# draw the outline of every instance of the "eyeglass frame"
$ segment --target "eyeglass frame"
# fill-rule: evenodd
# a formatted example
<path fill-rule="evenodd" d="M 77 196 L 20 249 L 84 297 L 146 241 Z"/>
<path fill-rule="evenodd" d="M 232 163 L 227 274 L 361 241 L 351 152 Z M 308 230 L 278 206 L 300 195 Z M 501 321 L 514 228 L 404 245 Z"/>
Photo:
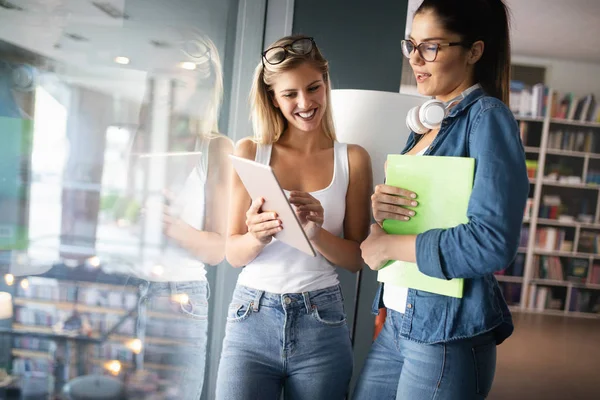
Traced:
<path fill-rule="evenodd" d="M 280 46 L 273 46 L 262 52 L 261 59 L 264 69 L 265 65 L 265 60 L 270 65 L 277 65 L 282 63 L 287 58 L 289 54 L 303 55 L 307 55 L 311 53 L 315 48 L 316 50 L 316 45 L 315 41 L 313 37 L 303 37 L 295 40 L 286 45 Z M 311 48 L 308 52 L 304 54 L 300 54 L 292 52 L 289 48 L 291 48 L 293 44 L 302 40 L 309 40 L 311 43 Z M 266 54 L 270 51 L 277 48 L 281 48 L 284 52 L 284 56 L 280 62 L 274 63 L 269 62 L 266 57 Z"/>
<path fill-rule="evenodd" d="M 422 42 L 417 45 L 415 42 L 409 39 L 402 39 L 401 42 L 401 50 L 403 47 L 405 42 L 409 42 L 414 46 L 413 51 L 410 52 L 408 56 L 402 51 L 403 55 L 410 60 L 410 56 L 415 50 L 418 51 L 420 57 L 426 62 L 434 62 L 437 58 L 440 48 L 445 47 L 460 46 L 467 47 L 468 43 L 463 41 L 455 42 L 447 42 L 443 43 L 431 42 Z M 435 45 L 437 46 L 435 55 L 433 60 L 429 60 L 425 59 L 421 50 L 419 47 L 424 44 Z"/>

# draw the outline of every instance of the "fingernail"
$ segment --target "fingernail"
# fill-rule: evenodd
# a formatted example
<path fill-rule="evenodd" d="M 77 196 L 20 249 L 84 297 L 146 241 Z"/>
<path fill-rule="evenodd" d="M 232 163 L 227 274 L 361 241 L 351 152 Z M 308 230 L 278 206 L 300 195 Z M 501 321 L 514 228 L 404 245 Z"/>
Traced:
<path fill-rule="evenodd" d="M 411 219 L 409 217 L 405 217 L 404 220 L 407 221 Z"/>
<path fill-rule="evenodd" d="M 412 201 L 414 202 L 411 202 L 411 206 L 417 206 L 418 203 L 416 201 Z"/>
<path fill-rule="evenodd" d="M 416 215 L 415 214 L 414 210 L 413 212 L 412 210 L 409 214 L 412 216 Z"/>
<path fill-rule="evenodd" d="M 418 196 L 414 193 L 412 193 L 410 197 L 412 198 L 416 198 Z"/>

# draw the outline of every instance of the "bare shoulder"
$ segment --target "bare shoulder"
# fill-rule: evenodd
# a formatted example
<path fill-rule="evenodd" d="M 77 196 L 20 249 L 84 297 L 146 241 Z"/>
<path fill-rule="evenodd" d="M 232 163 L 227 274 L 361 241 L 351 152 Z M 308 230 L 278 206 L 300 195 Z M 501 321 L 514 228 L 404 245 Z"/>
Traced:
<path fill-rule="evenodd" d="M 234 154 L 239 157 L 254 160 L 256 153 L 257 145 L 255 141 L 250 137 L 246 137 L 241 139 L 237 142 Z"/>
<path fill-rule="evenodd" d="M 351 172 L 354 170 L 363 170 L 366 168 L 371 168 L 371 159 L 369 154 L 364 148 L 359 145 L 353 144 L 348 144 L 348 156 L 350 167 Z"/>
<path fill-rule="evenodd" d="M 227 136 L 220 134 L 214 136 L 210 139 L 211 141 L 211 151 L 217 154 L 224 155 L 232 154 L 234 150 L 235 145 L 233 140 Z"/>

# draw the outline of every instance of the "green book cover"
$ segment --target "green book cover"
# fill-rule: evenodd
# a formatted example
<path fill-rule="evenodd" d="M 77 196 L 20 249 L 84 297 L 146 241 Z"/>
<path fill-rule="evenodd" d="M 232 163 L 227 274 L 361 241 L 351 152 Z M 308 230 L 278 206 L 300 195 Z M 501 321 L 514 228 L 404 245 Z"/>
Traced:
<path fill-rule="evenodd" d="M 407 189 L 417 193 L 418 206 L 412 208 L 417 214 L 408 221 L 384 220 L 383 229 L 390 234 L 414 235 L 436 228 L 451 228 L 468 222 L 467 210 L 473 184 L 475 163 L 473 158 L 432 156 L 389 155 L 387 162 L 386 184 Z M 449 280 L 434 278 L 421 273 L 415 263 L 396 261 L 389 261 L 378 273 L 378 281 L 398 286 L 406 287 L 453 297 L 462 298 L 464 279 L 453 279 Z"/>

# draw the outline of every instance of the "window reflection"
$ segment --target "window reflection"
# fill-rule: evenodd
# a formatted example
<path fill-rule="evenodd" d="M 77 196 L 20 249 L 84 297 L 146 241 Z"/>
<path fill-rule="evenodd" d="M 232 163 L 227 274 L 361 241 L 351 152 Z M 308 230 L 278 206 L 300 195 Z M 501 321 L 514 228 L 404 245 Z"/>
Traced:
<path fill-rule="evenodd" d="M 233 142 L 219 130 L 226 77 L 222 60 L 236 28 L 229 23 L 237 13 L 236 0 L 119 1 L 61 1 L 49 3 L 35 0 L 11 8 L 5 1 L 0 9 L 0 130 L 3 136 L 0 152 L 0 291 L 10 296 L 0 298 L 0 397 L 15 392 L 24 398 L 76 397 L 93 387 L 102 388 L 108 398 L 197 399 L 205 386 L 210 294 L 219 288 L 205 272 L 223 260 L 229 169 L 227 155 L 233 152 Z"/>

